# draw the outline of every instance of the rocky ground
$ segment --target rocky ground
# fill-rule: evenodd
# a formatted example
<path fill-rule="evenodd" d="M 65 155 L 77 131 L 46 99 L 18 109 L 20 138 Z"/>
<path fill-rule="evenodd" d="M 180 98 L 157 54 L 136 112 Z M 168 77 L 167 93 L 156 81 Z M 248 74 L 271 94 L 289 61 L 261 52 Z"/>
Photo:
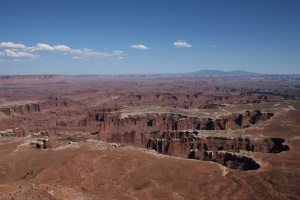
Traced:
<path fill-rule="evenodd" d="M 300 199 L 300 111 L 299 90 L 300 80 L 298 76 L 213 77 L 164 77 L 135 75 L 137 76 L 30 76 L 0 77 L 0 199 Z"/>

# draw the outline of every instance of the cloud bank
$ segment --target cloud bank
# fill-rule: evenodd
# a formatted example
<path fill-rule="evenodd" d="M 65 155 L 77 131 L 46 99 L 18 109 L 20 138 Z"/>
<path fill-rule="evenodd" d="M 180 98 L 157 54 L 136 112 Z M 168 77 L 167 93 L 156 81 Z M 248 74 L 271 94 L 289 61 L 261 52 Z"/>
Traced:
<path fill-rule="evenodd" d="M 22 61 L 35 59 L 39 57 L 39 55 L 32 54 L 24 52 L 18 52 L 8 49 L 6 49 L 2 52 L 0 52 L 0 58 L 5 59 L 16 61 Z"/>
<path fill-rule="evenodd" d="M 181 48 L 190 48 L 193 46 L 190 44 L 186 42 L 188 41 L 184 40 L 179 40 L 177 41 L 176 41 L 173 43 L 174 47 Z"/>
<path fill-rule="evenodd" d="M 150 48 L 144 45 L 140 44 L 136 45 L 131 45 L 130 47 L 135 49 L 144 50 L 149 50 Z"/>
<path fill-rule="evenodd" d="M 120 50 L 116 50 L 112 52 L 98 52 L 91 49 L 83 48 L 85 49 L 73 49 L 65 45 L 56 45 L 52 46 L 44 43 L 39 43 L 34 46 L 32 46 L 26 47 L 25 45 L 21 44 L 17 44 L 10 42 L 4 42 L 0 43 L 0 49 L 4 49 L 2 53 L 0 50 L 0 58 L 4 60 L 19 61 L 31 60 L 36 59 L 40 57 L 39 53 L 50 53 L 65 54 L 74 55 L 73 59 L 82 59 L 90 57 L 98 58 L 109 57 L 120 57 L 124 56 L 124 52 Z"/>
<path fill-rule="evenodd" d="M 0 48 L 13 49 L 21 49 L 25 48 L 25 45 L 21 44 L 17 44 L 10 42 L 4 42 L 0 43 Z"/>

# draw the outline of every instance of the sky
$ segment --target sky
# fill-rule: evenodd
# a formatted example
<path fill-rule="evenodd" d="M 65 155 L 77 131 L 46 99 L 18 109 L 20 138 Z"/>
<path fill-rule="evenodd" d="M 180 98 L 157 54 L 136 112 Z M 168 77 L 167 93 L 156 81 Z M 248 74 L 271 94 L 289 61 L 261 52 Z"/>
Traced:
<path fill-rule="evenodd" d="M 221 70 L 225 71 L 238 70 L 270 74 L 300 74 L 300 0 L 294 0 L 25 0 L 0 0 L 0 75 L 59 74 L 71 75 L 88 74 L 142 74 L 195 72 L 201 70 Z"/>

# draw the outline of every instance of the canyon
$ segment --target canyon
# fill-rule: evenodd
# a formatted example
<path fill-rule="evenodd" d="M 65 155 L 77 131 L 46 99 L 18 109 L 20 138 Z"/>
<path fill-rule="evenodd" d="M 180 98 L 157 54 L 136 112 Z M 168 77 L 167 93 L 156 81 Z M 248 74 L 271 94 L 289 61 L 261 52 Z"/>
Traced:
<path fill-rule="evenodd" d="M 299 199 L 299 191 L 299 141 L 300 77 L 296 76 L 216 76 L 200 76 L 114 75 L 74 76 L 46 75 L 48 76 L 0 76 L 0 199 L 12 198 L 17 199 L 33 198 L 38 199 L 100 199 L 120 199 L 143 198 L 194 199 L 201 194 L 204 199 L 213 198 L 240 198 L 242 189 L 250 193 L 249 198 Z M 198 190 L 192 191 L 188 188 L 193 184 L 193 179 Z M 199 186 L 210 189 L 211 193 L 207 191 L 199 190 Z M 92 185 L 88 182 L 93 182 L 99 185 Z M 167 171 L 159 172 L 162 168 Z"/>

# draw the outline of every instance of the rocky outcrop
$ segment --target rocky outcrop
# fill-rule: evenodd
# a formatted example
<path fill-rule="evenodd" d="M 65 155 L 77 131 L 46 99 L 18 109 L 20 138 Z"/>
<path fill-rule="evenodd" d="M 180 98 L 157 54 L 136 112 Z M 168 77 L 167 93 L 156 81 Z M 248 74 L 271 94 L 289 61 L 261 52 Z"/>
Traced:
<path fill-rule="evenodd" d="M 72 101 L 73 100 L 59 99 L 55 98 L 48 101 L 38 102 L 25 102 L 23 103 L 21 102 L 13 104 L 13 103 L 6 105 L 0 107 L 0 112 L 1 112 L 8 116 L 14 116 L 15 114 L 19 114 L 23 115 L 32 113 L 39 112 L 46 110 L 57 108 L 61 108 L 73 106 L 74 104 L 79 105 L 80 105 L 80 103 Z"/>
<path fill-rule="evenodd" d="M 285 140 L 281 138 L 257 138 L 251 139 L 248 137 L 245 138 L 241 137 L 234 138 L 226 137 L 216 137 L 204 135 L 204 136 L 198 131 L 187 130 L 189 131 L 165 131 L 161 134 L 153 133 L 147 143 L 147 148 L 154 149 L 160 153 L 161 153 L 173 156 L 186 157 L 201 159 L 203 156 L 203 152 L 208 151 L 214 151 L 212 152 L 220 151 L 239 152 L 241 151 L 265 153 L 278 153 L 282 151 L 289 150 L 288 146 L 284 144 Z M 194 156 L 189 155 L 191 151 L 195 151 Z"/>
<path fill-rule="evenodd" d="M 172 156 L 216 162 L 232 169 L 247 170 L 258 169 L 259 165 L 251 158 L 244 155 L 236 154 L 234 153 L 247 152 L 272 153 L 279 153 L 282 151 L 290 150 L 288 146 L 284 144 L 285 140 L 281 138 L 254 138 L 254 139 L 238 137 L 239 138 L 215 137 L 203 135 L 198 131 L 188 130 L 190 131 L 166 131 L 161 134 L 153 133 L 151 138 L 147 141 L 147 148 L 156 150 L 159 153 Z"/>
<path fill-rule="evenodd" d="M 87 117 L 78 122 L 78 127 L 92 127 L 99 130 L 101 136 L 101 140 L 120 143 L 120 139 L 115 138 L 123 138 L 123 136 L 114 136 L 117 134 L 139 133 L 145 134 L 145 137 L 149 139 L 149 133 L 153 132 L 162 133 L 166 130 L 174 131 L 189 130 L 187 129 L 196 130 L 216 130 L 237 129 L 246 128 L 261 121 L 265 121 L 269 119 L 273 116 L 273 113 L 263 113 L 259 110 L 255 111 L 247 111 L 242 114 L 234 114 L 222 116 L 216 119 L 191 117 L 179 114 L 154 114 L 132 115 L 127 116 L 129 117 L 120 118 L 118 112 L 102 110 L 98 112 L 90 112 Z M 57 122 L 57 126 L 67 126 L 66 122 Z M 140 145 L 145 144 L 140 142 L 141 138 L 138 139 Z"/>
<path fill-rule="evenodd" d="M 288 146 L 283 144 L 284 140 L 277 138 L 266 138 L 220 137 L 203 134 L 202 131 L 211 130 L 241 129 L 249 127 L 260 122 L 270 119 L 275 114 L 262 112 L 259 110 L 251 111 L 247 111 L 243 113 L 236 113 L 219 117 L 215 119 L 190 117 L 179 114 L 154 114 L 132 115 L 121 118 L 117 111 L 118 110 L 107 112 L 103 109 L 102 111 L 91 113 L 84 119 L 79 122 L 77 126 L 98 126 L 99 130 L 98 134 L 100 139 L 112 143 L 118 143 L 122 145 L 131 145 L 153 149 L 159 153 L 178 157 L 216 162 L 232 169 L 243 170 L 253 170 L 261 167 L 253 159 L 245 155 L 238 153 L 243 152 L 278 153 L 284 150 L 289 150 Z"/>
<path fill-rule="evenodd" d="M 203 160 L 212 161 L 220 164 L 227 167 L 228 168 L 238 170 L 246 171 L 251 170 L 255 170 L 260 168 L 260 166 L 256 161 L 251 158 L 244 155 L 230 152 L 222 151 L 218 151 L 213 155 L 209 154 L 211 153 L 206 152 Z"/>
<path fill-rule="evenodd" d="M 22 128 L 14 128 L 16 129 L 11 129 L 1 130 L 0 132 L 0 136 L 7 137 L 24 137 L 25 135 L 25 130 Z"/>
<path fill-rule="evenodd" d="M 136 146 L 144 147 L 144 146 L 147 141 L 145 134 L 141 133 L 136 133 L 136 131 L 132 131 L 130 132 L 126 132 L 122 134 L 118 133 L 114 133 L 109 137 L 108 137 L 107 141 L 110 143 L 117 143 L 125 145 L 130 145 L 134 144 Z"/>
<path fill-rule="evenodd" d="M 281 96 L 277 96 L 257 94 L 253 93 L 225 92 L 225 94 L 220 91 L 220 95 L 211 94 L 212 88 L 203 88 L 203 90 L 202 92 L 191 93 L 187 91 L 183 91 L 179 93 L 155 92 L 139 93 L 135 92 L 118 94 L 118 100 L 117 104 L 125 106 L 147 106 L 152 105 L 155 101 L 155 105 L 171 107 L 182 108 L 194 108 L 215 109 L 219 106 L 226 103 L 226 104 L 231 103 L 231 104 L 238 103 L 246 104 L 250 103 L 254 103 L 271 102 L 281 100 L 282 98 Z M 211 92 L 204 92 L 203 91 L 210 91 Z"/>

